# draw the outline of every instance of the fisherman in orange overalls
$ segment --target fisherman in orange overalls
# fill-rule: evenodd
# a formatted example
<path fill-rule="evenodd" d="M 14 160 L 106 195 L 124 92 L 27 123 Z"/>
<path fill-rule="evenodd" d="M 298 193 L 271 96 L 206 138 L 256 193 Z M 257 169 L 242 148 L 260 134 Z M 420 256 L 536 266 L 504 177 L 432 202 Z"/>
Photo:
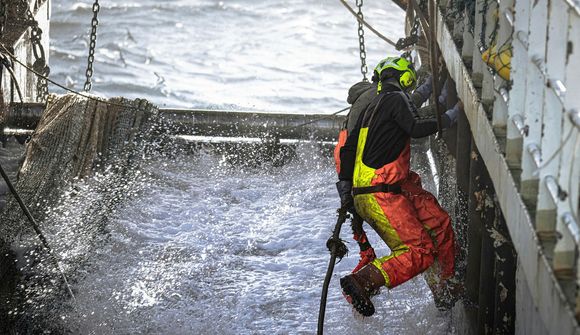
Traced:
<path fill-rule="evenodd" d="M 338 142 L 334 150 L 334 156 L 337 173 L 340 173 L 340 150 L 344 145 L 348 136 L 353 130 L 360 115 L 365 112 L 372 100 L 377 94 L 377 90 L 378 80 L 377 76 L 372 76 L 372 83 L 366 80 L 356 83 L 349 89 L 347 100 L 351 107 L 338 137 Z M 360 251 L 360 258 L 358 263 L 353 270 L 353 273 L 359 270 L 365 265 L 373 261 L 376 257 L 374 249 L 371 245 L 363 228 L 363 220 L 357 213 L 352 213 L 351 225 L 353 233 L 353 239 L 358 243 Z M 411 99 L 415 106 L 421 106 L 430 96 L 432 92 L 432 83 L 430 75 L 422 85 L 415 90 L 411 95 Z"/>
<path fill-rule="evenodd" d="M 345 297 L 363 317 L 373 315 L 375 310 L 370 298 L 370 294 L 382 286 L 396 287 L 427 269 L 437 256 L 441 268 L 440 279 L 444 281 L 454 277 L 454 236 L 449 216 L 439 205 L 435 197 L 421 187 L 420 177 L 410 169 L 410 139 L 428 136 L 438 132 L 436 119 L 417 120 L 415 107 L 406 91 L 412 90 L 416 83 L 416 73 L 411 63 L 403 57 L 390 57 L 381 61 L 375 69 L 374 75 L 377 79 L 377 93 L 350 133 L 340 152 L 340 169 L 337 187 L 341 200 L 341 205 L 352 213 L 356 213 L 370 225 L 391 249 L 391 254 L 374 260 L 356 272 L 341 278 L 340 283 Z M 462 106 L 459 102 L 442 116 L 443 127 L 447 128 L 454 124 Z"/>

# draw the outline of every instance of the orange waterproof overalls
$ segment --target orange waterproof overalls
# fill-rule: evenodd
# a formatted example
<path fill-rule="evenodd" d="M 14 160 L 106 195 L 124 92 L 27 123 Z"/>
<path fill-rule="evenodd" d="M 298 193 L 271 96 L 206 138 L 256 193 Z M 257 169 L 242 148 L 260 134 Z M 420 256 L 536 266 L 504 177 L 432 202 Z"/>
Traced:
<path fill-rule="evenodd" d="M 448 279 L 454 275 L 454 236 L 449 216 L 440 206 L 434 196 L 422 188 L 420 177 L 414 172 L 410 171 L 410 138 L 397 159 L 377 169 L 366 166 L 362 159 L 369 127 L 360 128 L 359 133 L 352 181 L 354 189 L 385 184 L 400 187 L 400 192 L 382 192 L 359 194 L 354 196 L 355 208 L 359 215 L 364 218 L 386 243 L 392 251 L 390 255 L 375 259 L 372 264 L 378 268 L 384 276 L 387 287 L 393 288 L 410 279 L 427 269 L 437 256 L 441 269 L 440 279 Z"/>

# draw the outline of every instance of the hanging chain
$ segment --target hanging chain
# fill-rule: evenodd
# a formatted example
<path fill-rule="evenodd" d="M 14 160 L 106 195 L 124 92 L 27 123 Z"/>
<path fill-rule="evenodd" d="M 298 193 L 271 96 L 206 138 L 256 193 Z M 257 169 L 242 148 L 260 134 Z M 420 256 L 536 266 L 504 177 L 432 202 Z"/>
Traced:
<path fill-rule="evenodd" d="M 407 48 L 414 45 L 418 42 L 419 38 L 418 36 L 419 20 L 419 15 L 417 14 L 416 13 L 414 22 L 410 32 L 409 36 L 408 36 L 404 38 L 400 38 L 397 42 L 395 48 L 399 51 Z"/>
<path fill-rule="evenodd" d="M 50 69 L 46 61 L 45 51 L 41 40 L 43 31 L 39 26 L 32 13 L 29 4 L 27 0 L 22 0 L 19 6 L 24 6 L 26 13 L 26 23 L 31 29 L 30 36 L 33 54 L 35 59 L 32 65 L 33 69 L 47 78 L 51 70 Z M 36 100 L 39 102 L 45 102 L 48 95 L 48 84 L 47 80 L 41 77 L 37 77 L 37 91 Z"/>
<path fill-rule="evenodd" d="M 89 47 L 89 51 L 86 74 L 86 81 L 84 85 L 84 91 L 89 92 L 92 87 L 92 81 L 91 81 L 93 74 L 94 55 L 96 46 L 97 34 L 97 28 L 99 23 L 98 19 L 98 15 L 100 8 L 100 4 L 99 6 L 98 0 L 96 0 L 92 7 L 93 13 L 93 17 L 91 23 L 91 30 Z"/>
<path fill-rule="evenodd" d="M 481 52 L 482 52 L 488 48 L 486 40 L 487 18 L 487 13 L 489 5 L 488 0 L 485 0 L 483 3 L 482 10 L 478 13 L 482 15 L 482 23 L 480 35 L 479 48 Z"/>
<path fill-rule="evenodd" d="M 7 12 L 5 0 L 0 0 L 0 39 L 3 39 L 5 27 L 7 23 Z"/>
<path fill-rule="evenodd" d="M 366 55 L 365 40 L 364 33 L 363 24 L 360 20 L 358 23 L 358 29 L 359 45 L 361 65 L 361 72 L 363 76 L 363 81 L 368 82 L 367 76 L 368 68 L 366 62 Z M 356 4 L 358 8 L 358 12 L 357 15 L 359 18 L 364 20 L 364 16 L 362 10 L 363 4 L 363 0 L 356 0 Z"/>

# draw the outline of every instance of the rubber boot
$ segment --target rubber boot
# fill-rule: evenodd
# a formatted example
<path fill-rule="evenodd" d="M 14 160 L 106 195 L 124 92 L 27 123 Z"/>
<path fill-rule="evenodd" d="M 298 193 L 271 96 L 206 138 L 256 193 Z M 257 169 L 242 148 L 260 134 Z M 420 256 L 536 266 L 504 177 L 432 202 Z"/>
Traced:
<path fill-rule="evenodd" d="M 353 269 L 352 273 L 356 273 L 357 272 L 363 267 L 371 262 L 375 259 L 376 259 L 376 255 L 373 248 L 369 246 L 369 248 L 363 251 L 360 251 L 360 258 L 359 262 L 355 268 Z"/>
<path fill-rule="evenodd" d="M 368 264 L 355 273 L 346 276 L 341 278 L 340 282 L 343 293 L 347 301 L 353 305 L 357 312 L 366 317 L 374 315 L 375 310 L 374 306 L 370 298 L 372 293 L 385 284 L 385 279 L 379 269 L 372 264 Z"/>

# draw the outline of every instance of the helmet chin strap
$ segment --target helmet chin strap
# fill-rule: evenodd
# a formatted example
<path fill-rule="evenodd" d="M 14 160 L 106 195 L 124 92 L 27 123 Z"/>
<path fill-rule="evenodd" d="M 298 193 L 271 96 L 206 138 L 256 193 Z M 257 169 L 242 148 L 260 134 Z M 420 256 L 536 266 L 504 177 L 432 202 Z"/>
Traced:
<path fill-rule="evenodd" d="M 394 86 L 403 91 L 407 91 L 406 90 L 402 88 L 397 78 L 389 78 L 383 81 L 379 81 L 377 88 L 377 94 L 381 92 L 383 86 L 385 86 L 389 85 Z"/>

